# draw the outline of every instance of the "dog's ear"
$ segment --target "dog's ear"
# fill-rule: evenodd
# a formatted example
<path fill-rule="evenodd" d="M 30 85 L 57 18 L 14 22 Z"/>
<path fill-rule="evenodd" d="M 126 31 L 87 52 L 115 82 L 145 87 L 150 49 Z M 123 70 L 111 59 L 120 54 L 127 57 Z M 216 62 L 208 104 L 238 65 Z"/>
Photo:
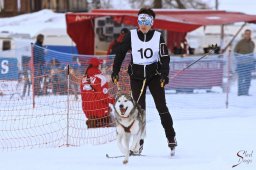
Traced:
<path fill-rule="evenodd" d="M 135 102 L 135 106 L 139 109 L 141 109 L 141 108 L 140 104 L 135 101 L 133 102 Z"/>
<path fill-rule="evenodd" d="M 113 104 L 109 103 L 109 112 L 111 117 L 116 117 L 115 114 L 116 112 Z"/>
<path fill-rule="evenodd" d="M 112 113 L 114 111 L 114 107 L 112 103 L 109 103 L 110 112 Z"/>
<path fill-rule="evenodd" d="M 115 101 L 117 101 L 120 96 L 121 95 L 117 93 L 115 96 Z"/>
<path fill-rule="evenodd" d="M 132 96 L 128 94 L 126 94 L 126 98 L 131 101 L 135 104 L 134 100 Z"/>
<path fill-rule="evenodd" d="M 125 93 L 125 98 L 129 100 L 131 100 L 131 99 L 130 95 L 126 94 Z"/>
<path fill-rule="evenodd" d="M 133 103 L 135 107 L 139 109 L 140 107 L 140 106 L 132 97 L 132 100 L 131 100 Z"/>
<path fill-rule="evenodd" d="M 129 96 L 129 100 L 131 100 L 135 106 L 136 104 L 137 106 L 137 101 L 135 101 L 133 97 L 132 93 L 132 91 L 130 95 L 127 96 Z"/>

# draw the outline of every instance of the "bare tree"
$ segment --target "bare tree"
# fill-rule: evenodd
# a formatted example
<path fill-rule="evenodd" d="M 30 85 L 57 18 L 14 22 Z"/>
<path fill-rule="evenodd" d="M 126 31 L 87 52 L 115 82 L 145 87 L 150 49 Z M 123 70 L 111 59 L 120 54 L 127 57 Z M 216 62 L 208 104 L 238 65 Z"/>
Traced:
<path fill-rule="evenodd" d="M 111 0 L 101 0 L 101 7 L 107 9 L 112 8 L 113 7 L 111 3 Z"/>
<path fill-rule="evenodd" d="M 183 2 L 181 1 L 183 0 L 176 0 L 177 6 L 177 8 L 182 9 L 186 9 L 185 3 Z"/>
<path fill-rule="evenodd" d="M 101 8 L 101 1 L 99 0 L 93 0 L 93 4 L 95 9 L 97 9 Z"/>
<path fill-rule="evenodd" d="M 217 0 L 215 0 L 215 9 L 218 10 L 219 8 L 219 1 Z"/>
<path fill-rule="evenodd" d="M 170 8 L 187 9 L 209 9 L 210 7 L 207 3 L 203 2 L 201 1 L 203 0 L 163 0 L 164 4 L 163 6 L 167 6 L 165 7 Z"/>
<path fill-rule="evenodd" d="M 129 0 L 130 4 L 131 2 L 131 7 L 134 9 L 138 8 L 136 9 L 143 7 L 148 6 L 152 7 L 152 0 L 139 0 L 141 1 L 135 0 Z"/>
<path fill-rule="evenodd" d="M 162 8 L 162 0 L 154 0 L 153 7 L 154 8 Z"/>
<path fill-rule="evenodd" d="M 130 2 L 131 8 L 134 9 L 138 9 L 142 7 L 163 8 L 170 9 L 209 9 L 210 7 L 207 3 L 202 1 L 203 0 L 125 0 L 129 2 Z M 101 0 L 105 3 L 101 3 L 102 7 L 107 8 L 112 6 L 110 5 L 109 4 L 114 0 Z"/>

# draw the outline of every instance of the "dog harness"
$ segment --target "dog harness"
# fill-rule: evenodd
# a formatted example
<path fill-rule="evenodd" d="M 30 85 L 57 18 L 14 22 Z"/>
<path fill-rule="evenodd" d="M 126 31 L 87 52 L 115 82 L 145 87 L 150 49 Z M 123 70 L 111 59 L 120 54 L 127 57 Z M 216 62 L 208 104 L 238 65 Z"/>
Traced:
<path fill-rule="evenodd" d="M 133 125 L 135 121 L 135 119 L 131 124 L 130 126 L 126 127 L 121 124 L 120 125 L 125 129 L 123 130 L 127 133 L 130 133 L 131 131 L 130 130 Z"/>

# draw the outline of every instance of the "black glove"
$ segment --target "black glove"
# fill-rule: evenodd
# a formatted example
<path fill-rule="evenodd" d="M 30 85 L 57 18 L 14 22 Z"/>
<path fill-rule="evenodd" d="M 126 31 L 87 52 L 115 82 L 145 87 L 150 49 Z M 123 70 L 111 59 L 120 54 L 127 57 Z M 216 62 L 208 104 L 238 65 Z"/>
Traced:
<path fill-rule="evenodd" d="M 117 83 L 119 80 L 119 78 L 118 73 L 114 73 L 114 71 L 111 75 L 112 81 L 113 83 Z"/>
<path fill-rule="evenodd" d="M 169 83 L 169 77 L 165 75 L 162 74 L 160 80 L 161 87 L 165 87 L 164 86 Z"/>

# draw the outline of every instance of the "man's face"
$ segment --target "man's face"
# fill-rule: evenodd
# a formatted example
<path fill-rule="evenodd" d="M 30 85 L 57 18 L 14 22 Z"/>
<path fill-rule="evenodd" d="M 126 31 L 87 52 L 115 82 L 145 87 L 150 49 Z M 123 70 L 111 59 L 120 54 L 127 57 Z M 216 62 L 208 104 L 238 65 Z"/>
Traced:
<path fill-rule="evenodd" d="M 139 25 L 139 30 L 145 34 L 146 33 L 151 29 L 151 26 L 141 25 Z"/>
<path fill-rule="evenodd" d="M 39 42 L 43 44 L 44 40 L 44 38 L 43 37 L 39 39 Z"/>
<path fill-rule="evenodd" d="M 139 29 L 141 32 L 146 33 L 150 30 L 153 24 L 153 17 L 146 14 L 140 14 L 138 17 L 138 21 Z"/>
<path fill-rule="evenodd" d="M 251 31 L 248 30 L 244 32 L 244 39 L 248 40 L 251 39 Z"/>

